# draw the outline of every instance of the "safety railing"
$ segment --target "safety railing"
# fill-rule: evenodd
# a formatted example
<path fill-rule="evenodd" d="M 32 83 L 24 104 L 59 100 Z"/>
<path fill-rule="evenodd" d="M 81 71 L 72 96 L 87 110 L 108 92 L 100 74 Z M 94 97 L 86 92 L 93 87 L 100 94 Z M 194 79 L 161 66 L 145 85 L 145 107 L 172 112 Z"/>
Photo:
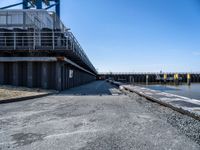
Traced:
<path fill-rule="evenodd" d="M 179 74 L 189 74 L 200 75 L 200 72 L 161 72 L 163 73 L 157 72 L 99 72 L 100 75 L 162 75 L 166 74 L 170 75 Z"/>
<path fill-rule="evenodd" d="M 95 69 L 89 60 L 87 56 L 78 42 L 73 34 L 70 32 L 53 31 L 49 30 L 47 32 L 44 28 L 44 31 L 33 31 L 25 30 L 15 31 L 15 29 L 11 30 L 0 29 L 0 50 L 70 50 L 74 53 L 81 59 L 93 70 L 95 70 Z"/>

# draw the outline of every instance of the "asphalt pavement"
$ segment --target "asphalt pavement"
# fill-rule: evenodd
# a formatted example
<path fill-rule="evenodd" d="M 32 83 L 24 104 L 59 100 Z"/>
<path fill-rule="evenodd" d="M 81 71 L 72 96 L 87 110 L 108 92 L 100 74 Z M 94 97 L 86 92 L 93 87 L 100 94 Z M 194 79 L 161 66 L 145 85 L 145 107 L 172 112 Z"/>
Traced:
<path fill-rule="evenodd" d="M 189 117 L 181 114 L 170 109 L 151 102 L 133 93 L 122 93 L 115 87 L 104 81 L 97 81 L 79 87 L 64 91 L 60 94 L 24 101 L 14 103 L 2 104 L 0 106 L 0 150 L 8 150 L 12 149 L 21 150 L 73 150 L 127 150 L 131 149 L 136 150 L 200 150 L 200 122 Z"/>

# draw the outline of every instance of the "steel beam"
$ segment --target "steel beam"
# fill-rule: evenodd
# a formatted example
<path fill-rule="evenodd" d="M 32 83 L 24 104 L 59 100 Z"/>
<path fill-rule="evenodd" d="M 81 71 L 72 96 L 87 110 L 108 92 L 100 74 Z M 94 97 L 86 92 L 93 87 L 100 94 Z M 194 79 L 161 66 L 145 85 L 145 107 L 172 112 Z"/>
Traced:
<path fill-rule="evenodd" d="M 60 18 L 60 0 L 55 0 L 56 6 L 56 13 L 59 18 Z"/>
<path fill-rule="evenodd" d="M 23 4 L 23 2 L 19 2 L 21 3 L 18 3 L 11 5 L 3 7 L 0 8 L 1 9 L 5 9 L 17 6 Z"/>
<path fill-rule="evenodd" d="M 14 62 L 13 65 L 12 69 L 13 67 L 13 73 L 12 71 L 13 75 L 11 76 L 13 76 L 13 80 L 11 81 L 13 81 L 13 85 L 16 86 L 20 85 L 19 84 L 19 73 L 18 69 L 19 71 L 18 66 L 19 68 L 18 62 Z"/>
<path fill-rule="evenodd" d="M 41 81 L 42 83 L 41 82 L 42 88 L 47 89 L 48 87 L 48 64 L 45 62 L 43 62 L 42 65 L 42 75 L 41 79 L 42 77 Z"/>
<path fill-rule="evenodd" d="M 27 62 L 27 86 L 31 88 L 32 86 L 33 88 L 33 63 L 31 62 Z"/>
<path fill-rule="evenodd" d="M 42 0 L 36 0 L 36 8 L 38 9 L 42 9 Z"/>
<path fill-rule="evenodd" d="M 23 0 L 23 9 L 28 9 L 28 0 Z"/>
<path fill-rule="evenodd" d="M 61 91 L 62 89 L 62 82 L 61 84 L 62 80 L 61 67 L 61 63 L 57 62 L 56 65 L 56 76 L 55 74 L 56 84 L 55 82 L 56 86 L 55 85 L 56 89 L 56 90 Z"/>

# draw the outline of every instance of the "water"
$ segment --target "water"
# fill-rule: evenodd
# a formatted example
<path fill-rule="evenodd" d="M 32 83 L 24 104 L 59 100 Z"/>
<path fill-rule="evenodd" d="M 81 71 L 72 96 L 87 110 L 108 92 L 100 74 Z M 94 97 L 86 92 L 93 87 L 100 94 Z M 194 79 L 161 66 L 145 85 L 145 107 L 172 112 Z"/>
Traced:
<path fill-rule="evenodd" d="M 147 85 L 146 87 L 150 88 L 151 89 L 160 91 L 169 93 L 182 96 L 191 98 L 200 100 L 200 84 L 198 83 L 196 84 L 191 84 L 190 86 L 186 85 L 172 86 L 174 85 Z"/>

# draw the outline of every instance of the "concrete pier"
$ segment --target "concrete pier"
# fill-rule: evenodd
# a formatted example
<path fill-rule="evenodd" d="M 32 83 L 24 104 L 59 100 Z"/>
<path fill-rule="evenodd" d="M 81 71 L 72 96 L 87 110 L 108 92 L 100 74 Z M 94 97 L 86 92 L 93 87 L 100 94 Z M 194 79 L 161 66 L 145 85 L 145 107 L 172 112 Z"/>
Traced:
<path fill-rule="evenodd" d="M 52 89 L 60 91 L 65 89 L 74 87 L 82 84 L 87 83 L 96 79 L 96 75 L 92 73 L 64 57 L 61 59 L 62 58 L 52 57 L 11 57 L 13 58 L 5 57 L 0 57 L 0 83 L 2 84 L 6 84 L 18 86 L 22 86 L 47 89 Z M 6 72 L 5 70 L 4 68 L 6 68 Z"/>
<path fill-rule="evenodd" d="M 61 71 L 61 64 L 60 63 L 56 63 L 56 70 L 55 74 L 56 82 L 56 89 L 60 91 L 61 89 L 62 91 L 62 87 L 61 76 L 62 76 Z"/>
<path fill-rule="evenodd" d="M 4 64 L 0 62 L 0 84 L 4 84 Z"/>
<path fill-rule="evenodd" d="M 27 62 L 27 86 L 31 88 L 33 87 L 33 63 L 31 62 Z"/>
<path fill-rule="evenodd" d="M 48 72 L 47 72 L 48 70 L 48 66 L 47 62 L 43 62 L 42 65 L 42 73 L 41 78 L 42 88 L 47 89 L 48 87 Z"/>
<path fill-rule="evenodd" d="M 19 65 L 18 62 L 14 62 L 16 63 L 13 63 L 13 68 L 12 66 L 13 70 L 13 75 L 12 73 L 13 79 L 12 78 L 13 81 L 13 85 L 18 86 L 19 84 L 19 71 L 18 73 L 19 67 L 18 69 Z"/>

